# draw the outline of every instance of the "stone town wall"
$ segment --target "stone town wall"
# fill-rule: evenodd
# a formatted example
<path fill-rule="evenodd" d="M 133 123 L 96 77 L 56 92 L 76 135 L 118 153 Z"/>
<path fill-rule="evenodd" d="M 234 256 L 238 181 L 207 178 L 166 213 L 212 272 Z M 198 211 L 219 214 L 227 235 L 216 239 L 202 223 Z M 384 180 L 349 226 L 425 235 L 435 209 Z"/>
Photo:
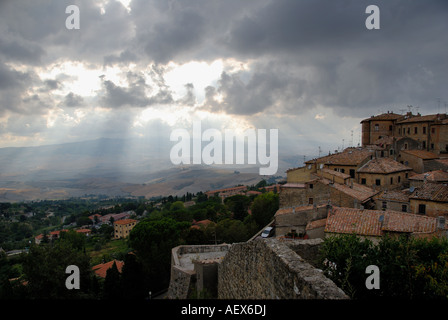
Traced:
<path fill-rule="evenodd" d="M 181 260 L 181 256 L 187 254 L 197 254 L 196 259 L 208 259 L 207 253 L 210 253 L 210 257 L 212 257 L 214 253 L 225 252 L 229 249 L 230 245 L 224 244 L 222 245 L 201 245 L 179 246 L 172 249 L 171 260 L 171 270 L 170 283 L 167 295 L 167 299 L 187 299 L 190 293 L 196 288 L 197 280 L 197 273 L 194 262 L 193 260 L 187 265 L 183 264 Z"/>
<path fill-rule="evenodd" d="M 273 238 L 267 239 L 258 238 L 250 242 L 233 244 L 218 268 L 218 299 L 348 299 L 347 295 L 330 280 L 323 275 L 322 271 L 314 267 L 296 252 L 300 252 L 304 256 L 315 257 L 316 246 L 321 239 L 307 240 L 300 240 L 311 245 L 307 247 L 298 245 L 298 241 L 286 241 Z"/>

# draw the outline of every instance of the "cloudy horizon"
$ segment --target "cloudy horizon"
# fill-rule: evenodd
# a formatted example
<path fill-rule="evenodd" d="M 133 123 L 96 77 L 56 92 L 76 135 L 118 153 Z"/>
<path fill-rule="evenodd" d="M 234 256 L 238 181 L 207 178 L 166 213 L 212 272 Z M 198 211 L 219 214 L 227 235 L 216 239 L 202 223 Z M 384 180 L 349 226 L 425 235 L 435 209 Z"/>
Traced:
<path fill-rule="evenodd" d="M 170 145 L 170 133 L 177 128 L 190 129 L 193 121 L 199 120 L 207 127 L 220 129 L 279 129 L 279 153 L 316 155 L 319 149 L 324 153 L 360 143 L 360 120 L 387 111 L 403 113 L 412 105 L 412 111 L 424 114 L 446 112 L 448 96 L 446 90 L 448 71 L 448 2 L 431 0 L 364 1 L 286 0 L 171 0 L 104 0 L 100 1 L 76 0 L 23 1 L 1 1 L 0 9 L 0 147 L 44 145 L 107 138 L 149 137 Z M 368 30 L 365 26 L 366 6 L 376 4 L 380 10 L 380 30 Z M 80 12 L 80 29 L 67 29 L 65 25 L 68 5 L 76 5 Z"/>

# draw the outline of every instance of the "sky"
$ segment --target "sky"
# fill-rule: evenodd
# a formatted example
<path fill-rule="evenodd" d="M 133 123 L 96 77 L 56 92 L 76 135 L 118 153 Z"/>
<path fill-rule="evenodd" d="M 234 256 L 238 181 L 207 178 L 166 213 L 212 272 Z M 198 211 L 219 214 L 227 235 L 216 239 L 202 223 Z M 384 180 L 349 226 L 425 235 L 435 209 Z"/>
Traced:
<path fill-rule="evenodd" d="M 2 0 L 0 4 L 0 147 L 34 146 L 105 138 L 125 138 L 148 137 L 170 145 L 170 133 L 177 128 L 191 129 L 193 121 L 201 121 L 203 128 L 230 129 L 278 129 L 279 153 L 315 155 L 359 144 L 361 136 L 360 120 L 389 110 L 400 114 L 409 110 L 426 114 L 446 112 L 448 65 L 448 0 L 422 0 L 352 0 L 105 0 L 101 1 L 81 0 Z M 379 8 L 380 29 L 369 30 L 364 23 L 370 14 L 365 9 L 372 4 Z M 68 29 L 66 7 L 76 5 L 79 9 L 79 29 Z"/>

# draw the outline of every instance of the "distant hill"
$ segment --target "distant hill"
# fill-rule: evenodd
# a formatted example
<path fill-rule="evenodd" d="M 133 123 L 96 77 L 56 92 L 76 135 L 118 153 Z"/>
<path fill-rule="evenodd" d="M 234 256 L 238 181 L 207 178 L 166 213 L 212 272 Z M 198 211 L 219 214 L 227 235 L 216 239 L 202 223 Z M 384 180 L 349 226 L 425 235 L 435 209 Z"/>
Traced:
<path fill-rule="evenodd" d="M 60 199 L 83 196 L 87 194 L 101 194 L 109 196 L 143 196 L 148 197 L 170 195 L 182 195 L 188 192 L 195 192 L 227 187 L 240 184 L 249 185 L 258 183 L 263 177 L 258 174 L 258 166 L 208 166 L 202 165 L 176 166 L 171 163 L 169 156 L 172 145 L 168 143 L 162 145 L 147 139 L 109 139 L 104 138 L 96 140 L 34 147 L 0 148 L 0 202 L 10 202 L 43 199 Z M 285 176 L 285 169 L 298 166 L 299 157 L 290 156 L 279 159 L 279 169 L 276 176 Z"/>

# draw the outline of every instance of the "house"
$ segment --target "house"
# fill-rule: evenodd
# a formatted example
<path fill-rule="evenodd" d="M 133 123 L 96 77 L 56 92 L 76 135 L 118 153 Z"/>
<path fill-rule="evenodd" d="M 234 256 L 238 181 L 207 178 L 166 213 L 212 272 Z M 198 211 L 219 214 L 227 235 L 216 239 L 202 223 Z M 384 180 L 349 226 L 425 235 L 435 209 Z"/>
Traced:
<path fill-rule="evenodd" d="M 431 217 L 448 216 L 448 185 L 439 183 L 426 182 L 426 183 L 419 187 L 415 189 L 415 190 L 410 197 L 410 204 L 412 212 L 417 214 L 424 215 Z"/>
<path fill-rule="evenodd" d="M 394 136 L 395 122 L 398 120 L 403 118 L 403 115 L 398 114 L 387 111 L 389 112 L 374 116 L 373 115 L 369 118 L 361 120 L 362 130 L 362 145 L 363 147 L 374 144 L 374 142 L 386 136 Z"/>
<path fill-rule="evenodd" d="M 281 208 L 275 213 L 274 218 L 275 231 L 276 237 L 281 237 L 290 234 L 296 234 L 303 237 L 310 234 L 315 238 L 322 237 L 323 233 L 319 233 L 317 225 L 327 218 L 328 212 L 331 206 L 327 205 L 311 205 L 307 206 L 296 206 L 284 208 Z"/>
<path fill-rule="evenodd" d="M 108 262 L 96 265 L 92 267 L 92 271 L 96 274 L 95 275 L 101 278 L 106 278 L 107 272 L 113 265 L 115 263 L 119 272 L 121 273 L 125 262 L 117 260 L 113 260 Z"/>
<path fill-rule="evenodd" d="M 411 213 L 411 209 L 410 202 L 409 198 L 412 193 L 409 188 L 408 189 L 398 190 L 385 190 L 374 196 L 373 199 L 375 203 L 375 210 L 389 210 L 405 212 Z"/>
<path fill-rule="evenodd" d="M 133 219 L 123 219 L 121 220 L 115 221 L 113 225 L 114 227 L 114 239 L 125 238 L 129 236 L 130 231 L 134 228 L 138 221 Z"/>
<path fill-rule="evenodd" d="M 425 167 L 428 160 L 434 160 L 440 157 L 434 153 L 424 150 L 401 150 L 398 155 L 397 160 L 401 163 L 412 168 L 416 173 L 422 173 L 428 171 Z"/>
<path fill-rule="evenodd" d="M 376 189 L 377 190 L 394 189 L 403 187 L 408 182 L 409 174 L 412 170 L 412 168 L 404 165 L 392 159 L 392 158 L 385 157 L 383 158 L 373 158 L 357 170 L 358 176 L 358 181 L 361 185 L 365 185 Z"/>
<path fill-rule="evenodd" d="M 443 220 L 439 220 L 434 217 L 430 217 L 389 210 L 384 211 L 380 210 L 365 210 L 350 208 L 343 208 L 333 207 L 329 213 L 326 221 L 325 232 L 326 236 L 342 234 L 353 234 L 378 242 L 383 236 L 388 235 L 393 237 L 405 234 L 412 237 L 418 238 L 438 236 L 446 236 L 447 228 Z"/>
<path fill-rule="evenodd" d="M 394 148 L 396 150 L 409 150 L 416 149 L 430 151 L 438 155 L 444 153 L 448 153 L 448 117 L 446 113 L 425 115 L 417 114 L 415 115 L 408 111 L 405 115 L 396 114 L 392 112 L 388 112 L 365 119 L 361 121 L 362 127 L 362 146 L 365 147 L 373 144 L 377 141 L 385 137 L 392 137 L 396 138 Z"/>

